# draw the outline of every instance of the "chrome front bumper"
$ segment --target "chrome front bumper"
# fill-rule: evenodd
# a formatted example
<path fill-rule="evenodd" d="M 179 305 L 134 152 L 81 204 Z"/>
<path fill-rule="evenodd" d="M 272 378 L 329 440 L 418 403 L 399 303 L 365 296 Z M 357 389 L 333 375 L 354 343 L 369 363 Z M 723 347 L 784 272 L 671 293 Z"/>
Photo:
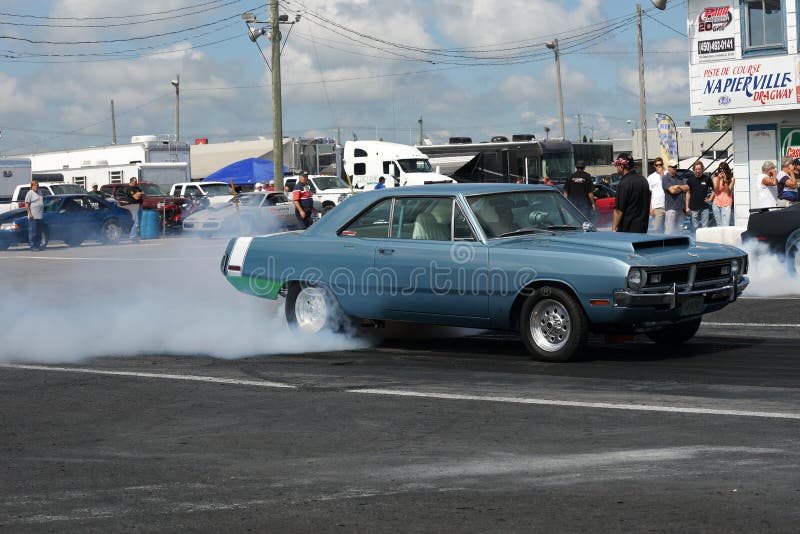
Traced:
<path fill-rule="evenodd" d="M 673 309 L 686 302 L 699 300 L 698 297 L 702 297 L 702 302 L 726 300 L 733 303 L 749 284 L 749 280 L 746 276 L 737 281 L 731 280 L 729 284 L 724 286 L 683 291 L 679 291 L 675 283 L 668 292 L 650 293 L 638 293 L 628 290 L 615 290 L 614 297 L 616 305 L 628 307 L 665 307 Z"/>

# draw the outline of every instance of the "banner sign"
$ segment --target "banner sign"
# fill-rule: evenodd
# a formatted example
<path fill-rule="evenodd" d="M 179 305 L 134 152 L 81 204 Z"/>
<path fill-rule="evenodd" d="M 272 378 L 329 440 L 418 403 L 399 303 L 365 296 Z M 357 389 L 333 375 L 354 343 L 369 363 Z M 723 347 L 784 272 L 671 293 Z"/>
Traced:
<path fill-rule="evenodd" d="M 698 62 L 717 61 L 724 59 L 730 59 L 735 57 L 735 39 L 732 5 L 711 5 L 706 7 L 700 7 L 700 11 L 694 19 L 692 26 L 694 31 L 692 37 L 697 54 Z"/>
<path fill-rule="evenodd" d="M 721 62 L 714 65 L 702 67 L 702 77 L 698 80 L 701 91 L 701 104 L 704 111 L 748 112 L 757 111 L 771 107 L 797 104 L 798 98 L 796 91 L 797 75 L 793 57 L 782 56 L 748 61 Z"/>
<path fill-rule="evenodd" d="M 674 122 L 669 115 L 661 113 L 655 113 L 656 127 L 659 138 L 659 155 L 665 163 L 672 159 L 679 160 L 678 154 L 677 133 L 677 129 Z"/>

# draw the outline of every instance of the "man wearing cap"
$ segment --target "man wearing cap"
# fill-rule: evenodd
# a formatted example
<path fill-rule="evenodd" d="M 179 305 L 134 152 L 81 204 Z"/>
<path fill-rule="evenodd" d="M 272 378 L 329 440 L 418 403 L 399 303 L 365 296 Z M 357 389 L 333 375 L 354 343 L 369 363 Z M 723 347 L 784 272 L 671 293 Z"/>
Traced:
<path fill-rule="evenodd" d="M 685 200 L 685 194 L 689 186 L 685 184 L 677 174 L 677 170 L 678 164 L 677 160 L 672 159 L 667 162 L 667 171 L 662 178 L 662 187 L 665 199 L 665 233 L 672 235 L 681 234 L 683 216 L 688 213 Z"/>
<path fill-rule="evenodd" d="M 621 153 L 613 163 L 617 172 L 622 178 L 618 185 L 613 216 L 612 231 L 620 232 L 647 233 L 648 228 L 651 196 L 649 185 L 644 177 L 635 172 L 633 159 L 627 154 Z"/>
<path fill-rule="evenodd" d="M 262 192 L 263 190 L 263 184 L 260 182 L 256 182 L 254 186 L 254 192 Z"/>
<path fill-rule="evenodd" d="M 664 174 L 664 163 L 661 157 L 654 158 L 654 172 L 650 175 L 647 178 L 651 193 L 651 198 L 650 215 L 652 218 L 650 227 L 650 231 L 654 233 L 664 233 L 665 203 L 665 197 L 662 182 Z"/>
<path fill-rule="evenodd" d="M 777 207 L 786 207 L 795 203 L 798 199 L 798 190 L 796 176 L 794 172 L 795 166 L 794 162 L 800 160 L 788 158 L 781 159 L 781 169 L 777 176 L 777 193 L 778 197 L 777 202 Z"/>
<path fill-rule="evenodd" d="M 313 194 L 309 180 L 307 171 L 302 171 L 300 174 L 292 192 L 292 198 L 296 211 L 296 216 L 302 228 L 308 228 L 312 223 L 313 199 Z"/>
<path fill-rule="evenodd" d="M 275 183 L 274 179 L 272 180 L 270 180 L 267 189 L 267 191 L 271 192 L 275 190 Z"/>
<path fill-rule="evenodd" d="M 593 185 L 591 175 L 585 172 L 585 166 L 584 162 L 580 160 L 576 162 L 576 172 L 565 182 L 563 194 L 571 203 L 577 207 L 586 218 L 591 220 L 592 216 L 592 212 L 596 209 L 596 200 L 593 194 Z"/>

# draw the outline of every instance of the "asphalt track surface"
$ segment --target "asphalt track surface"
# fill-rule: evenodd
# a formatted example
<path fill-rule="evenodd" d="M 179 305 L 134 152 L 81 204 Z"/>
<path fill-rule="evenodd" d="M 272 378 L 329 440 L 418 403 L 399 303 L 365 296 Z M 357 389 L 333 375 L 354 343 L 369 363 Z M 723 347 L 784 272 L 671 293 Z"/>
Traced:
<path fill-rule="evenodd" d="M 797 297 L 774 299 L 746 298 L 707 318 L 699 335 L 677 351 L 665 350 L 640 337 L 623 344 L 593 338 L 577 363 L 547 364 L 530 360 L 515 337 L 497 333 L 392 325 L 384 331 L 361 333 L 371 340 L 350 351 L 323 346 L 287 355 L 274 322 L 264 332 L 250 327 L 220 336 L 275 338 L 274 350 L 248 350 L 215 358 L 213 340 L 202 339 L 207 351 L 165 339 L 162 350 L 126 350 L 115 337 L 142 330 L 134 323 L 119 333 L 108 325 L 90 324 L 91 337 L 74 334 L 96 320 L 77 299 L 90 293 L 109 323 L 125 319 L 126 295 L 141 277 L 182 318 L 177 322 L 156 308 L 139 307 L 177 335 L 193 334 L 250 301 L 230 301 L 216 268 L 223 241 L 169 240 L 115 247 L 54 248 L 38 255 L 19 249 L 0 253 L 1 316 L 26 318 L 0 336 L 0 530 L 7 532 L 382 532 L 796 532 L 800 519 L 800 323 Z M 55 329 L 50 322 L 57 313 L 70 328 Z"/>

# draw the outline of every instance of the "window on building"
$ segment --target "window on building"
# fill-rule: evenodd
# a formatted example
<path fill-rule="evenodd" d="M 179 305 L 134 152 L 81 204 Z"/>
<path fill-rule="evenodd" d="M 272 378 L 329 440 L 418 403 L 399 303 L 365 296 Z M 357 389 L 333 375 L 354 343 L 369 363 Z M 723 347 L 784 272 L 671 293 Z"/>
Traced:
<path fill-rule="evenodd" d="M 87 177 L 84 176 L 80 177 L 74 177 L 72 182 L 83 187 L 87 186 L 86 185 L 86 178 Z"/>
<path fill-rule="evenodd" d="M 123 183 L 123 172 L 121 171 L 112 171 L 108 174 L 110 174 L 110 183 L 115 184 L 119 184 Z"/>
<path fill-rule="evenodd" d="M 785 27 L 783 0 L 742 0 L 741 6 L 743 41 L 743 53 L 755 53 L 779 49 L 784 50 L 786 46 Z"/>

